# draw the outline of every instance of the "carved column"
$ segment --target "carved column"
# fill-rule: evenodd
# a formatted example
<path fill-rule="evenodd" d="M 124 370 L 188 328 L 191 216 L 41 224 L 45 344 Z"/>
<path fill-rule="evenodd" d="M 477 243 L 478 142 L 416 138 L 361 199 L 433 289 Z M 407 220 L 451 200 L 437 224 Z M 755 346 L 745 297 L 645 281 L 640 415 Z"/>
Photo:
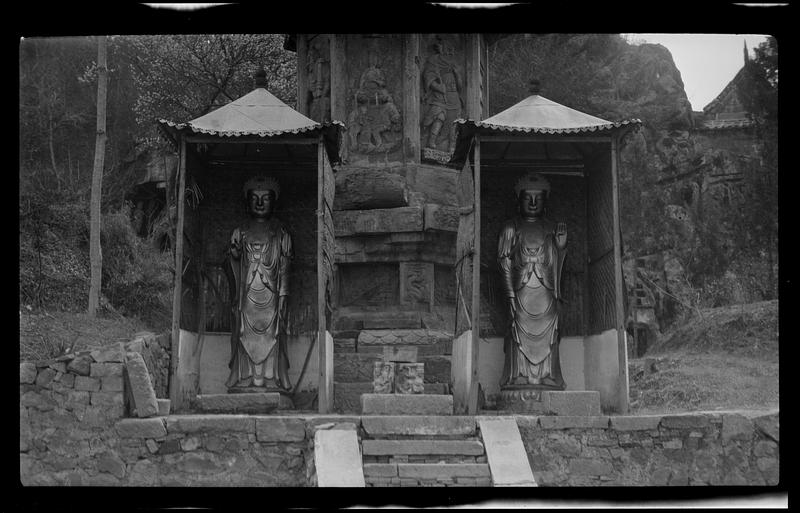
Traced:
<path fill-rule="evenodd" d="M 333 120 L 345 121 L 347 119 L 346 106 L 347 77 L 346 76 L 346 34 L 330 34 L 330 41 L 331 93 L 331 115 Z"/>
<path fill-rule="evenodd" d="M 405 96 L 403 105 L 404 139 L 403 149 L 405 162 L 419 163 L 420 159 L 420 43 L 419 34 L 406 34 L 403 38 L 403 89 Z"/>
<path fill-rule="evenodd" d="M 480 64 L 481 54 L 480 50 L 481 44 L 480 34 L 468 34 L 466 38 L 466 44 L 465 53 L 467 57 L 466 62 L 466 118 L 477 121 L 481 120 L 481 87 Z"/>

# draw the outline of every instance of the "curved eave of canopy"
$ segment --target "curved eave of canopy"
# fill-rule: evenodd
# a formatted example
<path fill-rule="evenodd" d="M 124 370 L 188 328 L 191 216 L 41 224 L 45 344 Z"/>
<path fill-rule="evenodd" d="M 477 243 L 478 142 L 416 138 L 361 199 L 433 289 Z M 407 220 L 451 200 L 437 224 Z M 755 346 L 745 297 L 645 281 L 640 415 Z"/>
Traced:
<path fill-rule="evenodd" d="M 205 115 L 184 123 L 179 123 L 164 119 L 158 121 L 159 132 L 177 149 L 181 138 L 200 135 L 219 139 L 218 143 L 233 142 L 249 142 L 258 143 L 260 139 L 269 139 L 272 143 L 276 139 L 296 140 L 301 139 L 308 139 L 310 143 L 316 142 L 317 137 L 322 134 L 328 157 L 332 164 L 338 163 L 341 134 L 346 128 L 342 122 L 336 121 L 318 123 L 301 114 L 281 101 L 261 86 L 250 93 Z"/>
<path fill-rule="evenodd" d="M 494 136 L 502 136 L 522 143 L 536 139 L 541 144 L 559 143 L 561 139 L 574 141 L 584 139 L 587 143 L 599 137 L 620 133 L 641 125 L 640 119 L 630 119 L 617 122 L 611 122 L 581 112 L 559 104 L 538 95 L 533 95 L 504 111 L 482 121 L 477 121 L 466 119 L 458 119 L 454 123 L 457 134 L 456 148 L 449 164 L 454 165 L 463 165 L 472 143 L 473 136 L 477 133 L 490 139 Z"/>

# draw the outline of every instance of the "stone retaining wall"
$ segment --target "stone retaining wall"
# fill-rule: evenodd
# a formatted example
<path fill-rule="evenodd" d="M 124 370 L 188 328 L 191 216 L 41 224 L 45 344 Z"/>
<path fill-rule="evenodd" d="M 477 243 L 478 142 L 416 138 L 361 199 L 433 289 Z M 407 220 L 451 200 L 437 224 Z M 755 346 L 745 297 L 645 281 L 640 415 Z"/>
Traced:
<path fill-rule="evenodd" d="M 779 478 L 779 412 L 710 412 L 675 415 L 650 416 L 548 417 L 518 416 L 517 421 L 535 478 L 539 486 L 756 485 L 777 485 Z"/>
<path fill-rule="evenodd" d="M 169 398 L 169 372 L 171 349 L 171 333 L 165 332 L 157 335 L 151 332 L 142 332 L 136 334 L 130 342 L 126 343 L 126 350 L 141 354 L 150 375 L 153 388 L 158 398 Z"/>

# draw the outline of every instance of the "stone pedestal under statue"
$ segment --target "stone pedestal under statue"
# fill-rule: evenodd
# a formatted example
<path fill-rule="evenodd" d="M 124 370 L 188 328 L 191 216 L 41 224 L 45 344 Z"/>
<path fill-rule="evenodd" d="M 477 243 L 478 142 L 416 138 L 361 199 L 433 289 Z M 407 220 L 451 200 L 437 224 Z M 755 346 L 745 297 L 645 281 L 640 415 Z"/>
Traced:
<path fill-rule="evenodd" d="M 542 415 L 583 416 L 592 416 L 601 415 L 600 400 L 600 394 L 596 391 L 557 391 L 522 389 L 515 390 L 502 390 L 497 398 L 497 410 Z"/>

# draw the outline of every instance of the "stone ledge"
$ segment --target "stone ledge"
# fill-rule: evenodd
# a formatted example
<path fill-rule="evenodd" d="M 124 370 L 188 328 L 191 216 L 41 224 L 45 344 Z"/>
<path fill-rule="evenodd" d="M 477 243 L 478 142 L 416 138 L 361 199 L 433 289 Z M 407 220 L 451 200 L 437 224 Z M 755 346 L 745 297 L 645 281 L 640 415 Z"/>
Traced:
<path fill-rule="evenodd" d="M 453 397 L 449 395 L 419 394 L 361 394 L 362 413 L 366 415 L 453 415 Z"/>
<path fill-rule="evenodd" d="M 287 417 L 255 417 L 255 429 L 257 439 L 262 442 L 285 442 L 304 441 L 306 434 L 305 421 L 302 419 Z"/>
<path fill-rule="evenodd" d="M 334 211 L 333 218 L 335 237 L 372 234 L 406 232 L 417 232 L 423 230 L 423 212 L 421 207 L 398 207 L 396 208 L 361 210 L 354 210 Z"/>
<path fill-rule="evenodd" d="M 711 423 L 710 422 L 711 416 L 707 414 L 682 414 L 678 415 L 663 415 L 660 426 L 663 428 L 674 429 L 694 429 L 710 427 Z"/>
<path fill-rule="evenodd" d="M 256 421 L 255 417 L 244 415 L 174 415 L 166 418 L 167 433 L 219 433 L 234 432 L 255 433 L 255 427 Z"/>
<path fill-rule="evenodd" d="M 608 429 L 609 425 L 609 416 L 539 416 L 539 425 L 544 429 L 558 429 L 587 428 L 593 428 Z"/>
<path fill-rule="evenodd" d="M 441 342 L 449 342 L 452 338 L 452 333 L 440 330 L 426 329 L 409 329 L 387 330 L 378 329 L 374 330 L 363 330 L 358 333 L 357 342 L 358 346 L 365 345 L 432 345 Z"/>
<path fill-rule="evenodd" d="M 365 463 L 363 466 L 364 477 L 397 477 L 398 473 L 397 464 L 389 463 Z"/>
<path fill-rule="evenodd" d="M 542 401 L 544 404 L 544 410 L 550 415 L 577 416 L 597 416 L 601 415 L 600 401 L 600 394 L 596 391 L 542 391 Z"/>
<path fill-rule="evenodd" d="M 460 477 L 491 477 L 488 464 L 427 464 L 397 463 L 399 478 L 434 479 L 440 478 L 444 479 Z"/>
<path fill-rule="evenodd" d="M 661 414 L 652 416 L 614 416 L 610 417 L 611 429 L 618 431 L 657 430 L 662 418 Z"/>
<path fill-rule="evenodd" d="M 362 440 L 362 451 L 364 455 L 382 456 L 387 455 L 473 455 L 479 456 L 484 454 L 484 447 L 480 442 L 472 440 Z"/>
<path fill-rule="evenodd" d="M 476 431 L 475 417 L 465 416 L 409 416 L 362 416 L 362 425 L 365 431 L 371 436 L 400 435 L 474 435 Z"/>
<path fill-rule="evenodd" d="M 137 419 L 133 418 L 129 419 L 124 419 L 117 422 L 115 426 L 117 432 L 121 438 L 161 438 L 166 437 L 167 431 L 163 417 L 153 417 L 155 418 Z"/>
<path fill-rule="evenodd" d="M 200 411 L 208 413 L 248 413 L 259 414 L 268 413 L 275 410 L 279 407 L 280 399 L 280 395 L 277 391 L 273 393 L 248 393 L 226 394 L 205 394 L 196 396 L 196 406 Z"/>

